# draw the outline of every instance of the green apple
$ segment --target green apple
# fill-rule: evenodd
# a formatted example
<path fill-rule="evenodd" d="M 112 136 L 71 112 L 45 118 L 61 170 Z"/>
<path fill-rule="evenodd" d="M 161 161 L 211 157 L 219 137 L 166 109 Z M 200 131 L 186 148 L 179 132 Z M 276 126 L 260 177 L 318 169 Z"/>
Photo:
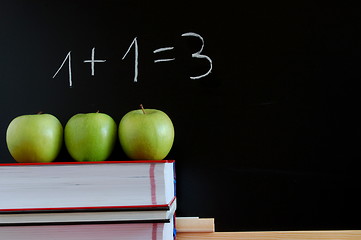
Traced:
<path fill-rule="evenodd" d="M 174 139 L 174 128 L 171 120 L 167 115 L 167 114 L 159 110 L 153 109 L 144 109 L 141 104 L 141 109 L 131 111 L 124 115 L 120 122 L 118 131 L 120 143 L 125 153 L 130 159 L 139 160 L 163 160 L 168 154 L 172 147 Z"/>
<path fill-rule="evenodd" d="M 110 155 L 112 153 L 117 136 L 117 127 L 113 118 L 106 114 L 97 112 L 98 113 L 80 113 L 75 115 L 69 119 L 65 127 L 64 134 L 64 139 L 66 147 L 71 157 L 77 161 L 105 161 Z"/>
<path fill-rule="evenodd" d="M 25 115 L 19 116 L 12 120 L 7 128 L 6 137 L 7 146 L 11 155 L 17 162 L 24 163 L 31 163 L 52 162 L 58 155 L 62 146 L 63 136 L 63 128 L 59 120 L 54 116 L 50 114 L 37 114 L 35 115 Z"/>

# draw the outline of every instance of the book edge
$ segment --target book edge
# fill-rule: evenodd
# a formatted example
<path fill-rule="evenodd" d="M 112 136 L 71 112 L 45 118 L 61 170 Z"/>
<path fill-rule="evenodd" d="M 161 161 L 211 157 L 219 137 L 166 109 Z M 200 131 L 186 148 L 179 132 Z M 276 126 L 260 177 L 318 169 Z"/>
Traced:
<path fill-rule="evenodd" d="M 59 225 L 86 225 L 107 224 L 127 224 L 148 223 L 169 223 L 171 219 L 153 219 L 151 220 L 135 220 L 115 221 L 82 221 L 76 222 L 78 221 L 70 222 L 72 221 L 66 222 L 50 222 L 52 221 L 47 222 L 43 222 L 29 223 L 31 222 L 23 223 L 0 223 L 0 229 L 1 231 L 1 227 L 18 226 L 38 226 Z"/>
<path fill-rule="evenodd" d="M 92 211 L 95 212 L 100 211 L 98 212 L 107 211 L 138 211 L 140 210 L 145 211 L 150 210 L 148 211 L 163 210 L 169 210 L 171 206 L 176 200 L 176 196 L 174 196 L 174 197 L 168 204 L 146 205 L 140 205 L 118 206 L 103 206 L 81 207 L 75 207 L 53 208 L 33 208 L 11 209 L 0 209 L 0 214 L 6 214 L 29 213 L 42 213 L 63 212 L 88 212 Z"/>
<path fill-rule="evenodd" d="M 159 213 L 153 217 L 149 217 L 149 216 L 142 218 L 137 217 L 133 218 L 128 216 L 124 219 L 119 219 L 112 217 L 112 219 L 108 218 L 103 219 L 99 218 L 95 219 L 91 217 L 91 218 L 87 220 L 83 220 L 75 219 L 71 218 L 71 216 L 69 220 L 50 219 L 53 217 L 51 217 L 43 221 L 34 220 L 25 220 L 21 221 L 17 220 L 7 221 L 0 221 L 0 229 L 4 226 L 20 226 L 43 225 L 61 225 L 86 224 L 109 223 L 148 223 L 163 222 L 165 223 L 170 222 L 171 218 L 174 217 L 176 208 L 176 202 L 175 198 L 167 210 L 159 209 L 157 210 L 164 212 L 164 215 L 159 215 Z M 20 215 L 19 217 L 26 215 L 30 217 L 33 213 L 24 212 L 26 213 L 19 213 Z M 59 216 L 59 212 L 55 212 L 54 214 Z M 0 219 L 3 214 L 0 213 Z M 47 213 L 39 213 L 42 214 L 49 214 Z M 67 215 L 69 213 L 63 212 Z M 112 211 L 117 212 L 115 209 Z M 89 213 L 88 211 L 83 213 Z M 18 215 L 15 212 L 14 215 Z M 147 212 L 152 212 L 150 211 L 144 211 Z M 138 212 L 143 212 L 142 210 Z M 97 214 L 98 212 L 94 213 Z"/>
<path fill-rule="evenodd" d="M 3 166 L 48 166 L 67 165 L 74 165 L 93 164 L 113 164 L 132 163 L 136 163 L 134 164 L 141 163 L 173 163 L 176 161 L 174 160 L 126 160 L 122 161 L 104 161 L 84 162 L 59 162 L 39 163 L 0 163 L 0 167 Z"/>

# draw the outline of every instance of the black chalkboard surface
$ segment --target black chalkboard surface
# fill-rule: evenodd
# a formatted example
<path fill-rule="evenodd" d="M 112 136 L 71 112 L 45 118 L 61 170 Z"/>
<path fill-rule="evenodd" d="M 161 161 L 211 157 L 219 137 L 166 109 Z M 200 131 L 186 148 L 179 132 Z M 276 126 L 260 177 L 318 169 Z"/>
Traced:
<path fill-rule="evenodd" d="M 163 110 L 172 118 L 176 132 L 174 145 L 168 157 L 177 161 L 177 174 L 178 216 L 215 217 L 217 231 L 261 230 L 359 229 L 361 178 L 359 165 L 360 157 L 360 87 L 360 9 L 353 6 L 329 5 L 321 6 L 291 3 L 255 2 L 175 1 L 47 1 L 4 0 L 0 6 L 0 158 L 2 163 L 14 162 L 6 147 L 5 134 L 9 122 L 18 115 L 31 114 L 41 111 L 57 116 L 63 125 L 76 113 L 101 111 L 110 115 L 118 122 L 125 113 L 136 108 L 142 103 L 145 107 Z M 118 144 L 110 160 L 126 159 Z M 56 161 L 70 161 L 69 155 L 64 149 Z"/>

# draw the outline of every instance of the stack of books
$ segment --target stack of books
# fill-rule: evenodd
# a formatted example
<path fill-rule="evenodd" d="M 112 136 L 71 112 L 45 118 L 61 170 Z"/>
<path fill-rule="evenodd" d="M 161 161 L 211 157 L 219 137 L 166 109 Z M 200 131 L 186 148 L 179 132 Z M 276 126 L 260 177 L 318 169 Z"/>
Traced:
<path fill-rule="evenodd" d="M 163 160 L 161 161 L 80 162 L 66 163 L 24 164 L 0 164 L 0 239 L 55 240 L 61 239 L 74 240 L 85 239 L 90 240 L 131 239 L 171 240 L 175 238 L 174 216 L 176 208 L 175 180 L 174 161 Z"/>

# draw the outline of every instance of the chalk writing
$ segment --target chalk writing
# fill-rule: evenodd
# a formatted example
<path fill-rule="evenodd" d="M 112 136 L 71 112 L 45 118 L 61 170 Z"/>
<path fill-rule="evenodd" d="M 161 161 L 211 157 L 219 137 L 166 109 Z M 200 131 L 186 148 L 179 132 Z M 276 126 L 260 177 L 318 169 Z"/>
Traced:
<path fill-rule="evenodd" d="M 195 53 L 192 54 L 192 56 L 193 58 L 206 59 L 209 61 L 210 65 L 210 67 L 208 71 L 204 74 L 199 76 L 191 77 L 189 78 L 194 79 L 199 79 L 204 77 L 211 73 L 212 67 L 212 60 L 208 56 L 201 54 L 203 50 L 204 46 L 204 41 L 202 37 L 199 34 L 191 32 L 189 32 L 181 35 L 181 36 L 186 37 L 196 37 L 200 39 L 202 43 L 202 45 L 199 51 Z"/>
<path fill-rule="evenodd" d="M 124 59 L 127 55 L 133 45 L 134 45 L 135 56 L 134 67 L 134 82 L 137 82 L 138 81 L 137 77 L 138 78 L 138 48 L 137 37 L 135 37 L 128 49 L 124 56 L 123 56 L 122 60 L 124 60 Z"/>
<path fill-rule="evenodd" d="M 69 81 L 69 87 L 72 87 L 72 78 L 71 61 L 71 51 L 69 51 L 64 60 L 59 68 L 53 76 L 54 79 L 58 73 L 61 69 L 67 60 L 68 60 L 68 65 Z"/>
<path fill-rule="evenodd" d="M 153 53 L 157 53 L 167 51 L 172 50 L 175 48 L 173 47 L 163 47 L 165 48 L 160 48 L 153 51 Z M 175 60 L 175 58 L 170 58 L 166 59 L 160 59 L 154 60 L 154 63 L 162 62 L 171 61 Z"/>
<path fill-rule="evenodd" d="M 203 59 L 207 60 L 209 64 L 209 68 L 207 72 L 201 75 L 195 76 L 190 76 L 190 79 L 198 79 L 203 78 L 207 76 L 211 73 L 213 67 L 212 63 L 212 59 L 208 56 L 203 54 L 203 51 L 205 43 L 203 37 L 197 33 L 191 32 L 187 32 L 180 35 L 183 37 L 195 37 L 201 41 L 201 45 L 199 50 L 191 55 L 193 59 L 194 58 L 199 59 Z M 122 60 L 124 60 L 128 55 L 132 48 L 134 48 L 134 75 L 133 82 L 138 82 L 139 62 L 139 54 L 138 41 L 136 36 L 132 41 L 124 55 L 123 54 Z M 71 51 L 69 51 L 60 66 L 57 70 L 53 76 L 54 79 L 58 74 L 61 69 L 62 69 L 66 62 L 68 62 L 69 87 L 73 87 L 72 75 L 71 60 Z M 91 71 L 91 76 L 95 76 L 95 63 L 105 63 L 106 60 L 95 59 L 95 47 L 93 47 L 91 51 L 91 59 L 85 60 L 82 62 L 86 63 L 90 63 Z M 156 54 L 168 51 L 172 51 L 176 48 L 172 46 L 167 47 L 163 47 L 153 50 L 153 54 Z M 159 58 L 154 60 L 154 63 L 169 62 L 173 61 L 177 58 L 173 57 L 174 58 Z"/>
<path fill-rule="evenodd" d="M 95 63 L 99 63 L 107 61 L 105 60 L 95 60 L 95 46 L 92 50 L 91 56 L 91 60 L 84 60 L 84 63 L 91 63 L 91 75 L 94 76 L 95 72 L 95 68 L 94 70 L 95 66 L 94 67 Z"/>

